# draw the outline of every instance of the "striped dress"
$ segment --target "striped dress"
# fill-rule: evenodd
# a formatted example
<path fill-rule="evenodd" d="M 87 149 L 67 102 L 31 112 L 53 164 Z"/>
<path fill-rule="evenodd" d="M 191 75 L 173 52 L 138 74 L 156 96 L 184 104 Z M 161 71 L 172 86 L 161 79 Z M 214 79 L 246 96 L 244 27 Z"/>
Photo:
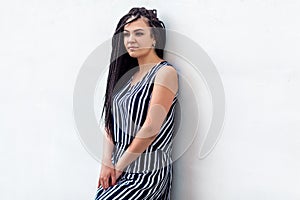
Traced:
<path fill-rule="evenodd" d="M 110 187 L 105 190 L 100 186 L 97 191 L 94 199 L 99 200 L 169 200 L 171 191 L 172 179 L 172 161 L 171 157 L 172 147 L 172 143 L 174 136 L 175 105 L 177 101 L 178 91 L 174 98 L 171 106 L 156 138 L 138 158 L 125 168 L 123 173 L 119 178 L 116 185 Z M 143 78 L 133 86 L 130 86 L 132 78 L 120 89 L 113 95 L 112 116 L 114 126 L 113 139 L 115 146 L 112 157 L 112 163 L 116 164 L 118 160 L 126 150 L 143 124 L 145 120 L 153 88 L 156 73 L 160 68 L 171 64 L 166 61 L 162 61 L 151 68 Z"/>

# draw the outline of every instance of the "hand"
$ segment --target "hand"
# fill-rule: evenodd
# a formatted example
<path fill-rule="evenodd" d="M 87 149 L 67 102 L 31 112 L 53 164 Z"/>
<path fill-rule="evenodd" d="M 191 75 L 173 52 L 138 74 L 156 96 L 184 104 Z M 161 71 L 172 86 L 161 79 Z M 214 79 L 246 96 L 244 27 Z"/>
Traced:
<path fill-rule="evenodd" d="M 115 176 L 117 181 L 118 179 L 122 174 L 124 172 L 116 169 L 115 169 Z"/>
<path fill-rule="evenodd" d="M 111 186 L 116 184 L 116 176 L 114 166 L 111 164 L 106 164 L 102 163 L 100 175 L 98 182 L 98 188 L 99 188 L 101 184 L 103 188 L 106 189 Z"/>

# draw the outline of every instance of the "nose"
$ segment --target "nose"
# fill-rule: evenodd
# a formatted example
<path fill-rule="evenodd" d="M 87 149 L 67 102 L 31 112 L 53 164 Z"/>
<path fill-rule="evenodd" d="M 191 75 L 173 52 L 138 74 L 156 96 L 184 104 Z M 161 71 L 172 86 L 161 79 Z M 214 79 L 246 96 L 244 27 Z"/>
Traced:
<path fill-rule="evenodd" d="M 135 39 L 134 34 L 130 34 L 127 39 L 127 42 L 130 43 L 136 42 L 135 41 Z"/>

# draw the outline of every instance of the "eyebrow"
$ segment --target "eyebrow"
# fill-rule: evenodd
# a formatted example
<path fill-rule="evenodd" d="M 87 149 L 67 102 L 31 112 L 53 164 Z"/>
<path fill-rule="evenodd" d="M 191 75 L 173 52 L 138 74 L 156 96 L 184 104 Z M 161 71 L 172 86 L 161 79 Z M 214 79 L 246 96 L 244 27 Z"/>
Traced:
<path fill-rule="evenodd" d="M 140 28 L 133 31 L 135 32 L 140 31 L 144 31 L 144 29 Z M 124 31 L 129 32 L 128 30 L 124 29 Z"/>

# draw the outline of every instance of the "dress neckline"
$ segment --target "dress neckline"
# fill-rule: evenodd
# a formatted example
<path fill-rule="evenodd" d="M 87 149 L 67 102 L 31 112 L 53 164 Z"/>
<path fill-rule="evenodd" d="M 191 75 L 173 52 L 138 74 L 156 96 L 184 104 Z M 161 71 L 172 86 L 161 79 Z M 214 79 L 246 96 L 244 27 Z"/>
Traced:
<path fill-rule="evenodd" d="M 152 71 L 152 70 L 161 64 L 167 61 L 165 60 L 163 60 L 153 66 L 150 70 L 148 70 L 146 74 L 137 82 L 133 85 L 131 85 L 133 77 L 133 76 L 130 78 L 129 83 L 129 87 L 128 91 L 130 91 L 142 82 Z"/>

